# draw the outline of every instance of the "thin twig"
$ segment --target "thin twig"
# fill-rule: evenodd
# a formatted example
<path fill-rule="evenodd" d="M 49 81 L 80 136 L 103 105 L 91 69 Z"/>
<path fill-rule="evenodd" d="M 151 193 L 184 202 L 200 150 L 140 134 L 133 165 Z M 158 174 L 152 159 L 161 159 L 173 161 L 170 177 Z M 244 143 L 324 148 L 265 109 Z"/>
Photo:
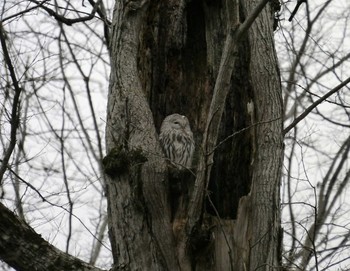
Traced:
<path fill-rule="evenodd" d="M 5 21 L 9 20 L 18 16 L 24 15 L 24 14 L 29 12 L 33 10 L 38 8 L 43 5 L 47 2 L 51 0 L 44 0 L 44 1 L 36 3 L 36 6 L 32 7 L 27 9 L 14 14 L 7 17 L 1 20 L 1 22 L 5 22 Z"/>
<path fill-rule="evenodd" d="M 40 8 L 44 9 L 49 15 L 53 17 L 58 21 L 65 24 L 70 26 L 76 23 L 87 21 L 88 21 L 94 18 L 98 8 L 102 0 L 98 0 L 92 10 L 90 14 L 86 16 L 78 18 L 72 19 L 67 18 L 59 14 L 47 7 L 43 5 L 40 5 L 40 2 L 33 0 L 31 0 L 32 2 L 37 4 Z"/>
<path fill-rule="evenodd" d="M 265 121 L 257 122 L 250 125 L 235 132 L 228 136 L 217 144 L 211 152 L 206 154 L 206 155 L 210 155 L 211 154 L 219 147 L 227 141 L 233 137 L 234 137 L 254 127 L 259 125 L 273 122 L 281 119 L 281 117 L 279 117 L 274 119 Z"/>
<path fill-rule="evenodd" d="M 69 210 L 62 205 L 59 205 L 51 202 L 45 198 L 37 188 L 36 188 L 30 183 L 25 180 L 21 177 L 14 171 L 9 167 L 7 167 L 10 172 L 17 178 L 26 185 L 30 188 L 39 196 L 42 201 L 47 203 L 51 206 L 59 208 L 63 210 L 68 213 L 69 213 Z M 97 237 L 95 235 L 85 224 L 77 215 L 73 214 L 72 215 L 73 217 L 78 220 L 81 224 L 92 236 L 98 242 L 104 247 L 108 250 L 111 251 L 111 249 L 106 245 Z M 2 162 L 1 159 L 0 162 Z"/>

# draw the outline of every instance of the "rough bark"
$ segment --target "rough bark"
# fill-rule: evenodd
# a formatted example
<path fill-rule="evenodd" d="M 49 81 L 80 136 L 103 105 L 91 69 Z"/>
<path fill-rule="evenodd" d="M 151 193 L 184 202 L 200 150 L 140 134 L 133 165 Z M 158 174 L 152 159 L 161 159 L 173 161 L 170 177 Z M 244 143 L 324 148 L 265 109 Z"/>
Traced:
<path fill-rule="evenodd" d="M 116 159 L 129 160 L 122 172 L 116 172 L 114 178 L 110 178 L 107 187 L 109 223 L 109 230 L 116 270 L 161 270 L 177 270 L 177 266 L 174 248 L 174 242 L 170 222 L 170 210 L 167 198 L 167 182 L 165 174 L 165 162 L 162 158 L 162 153 L 158 142 L 151 112 L 144 92 L 142 88 L 137 67 L 138 46 L 140 31 L 148 5 L 148 1 L 116 1 L 111 36 L 111 68 L 110 87 L 108 99 L 107 128 L 106 135 L 107 153 L 116 147 L 118 150 Z M 140 158 L 140 162 L 134 161 L 136 152 Z"/>
<path fill-rule="evenodd" d="M 30 271 L 34 270 L 41 271 L 45 271 L 49 270 L 56 271 L 101 271 L 102 269 L 97 268 L 86 263 L 70 255 L 59 250 L 50 244 L 38 234 L 26 223 L 22 221 L 2 204 L 0 202 L 0 258 L 5 262 L 17 270 L 22 271 Z"/>
<path fill-rule="evenodd" d="M 279 73 L 273 39 L 273 26 L 271 22 L 271 10 L 268 9 L 262 12 L 249 31 L 249 40 L 251 51 L 251 59 L 255 61 L 250 61 L 250 75 L 253 88 L 254 97 L 255 121 L 262 124 L 256 126 L 256 150 L 253 163 L 252 186 L 250 195 L 251 199 L 251 216 L 250 221 L 251 225 L 250 256 L 250 270 L 255 270 L 259 268 L 262 270 L 269 270 L 278 269 L 281 264 L 280 258 L 281 238 L 279 235 L 280 231 L 280 183 L 283 153 L 283 141 L 282 104 L 281 89 L 279 77 Z M 246 9 L 251 10 L 254 6 L 254 1 L 246 1 Z"/>

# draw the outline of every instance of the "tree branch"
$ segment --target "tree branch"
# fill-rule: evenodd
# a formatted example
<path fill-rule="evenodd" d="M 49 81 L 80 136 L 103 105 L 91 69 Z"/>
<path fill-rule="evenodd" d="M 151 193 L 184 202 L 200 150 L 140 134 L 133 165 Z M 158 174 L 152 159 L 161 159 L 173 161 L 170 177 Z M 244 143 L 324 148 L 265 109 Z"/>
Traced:
<path fill-rule="evenodd" d="M 283 130 L 283 135 L 285 135 L 293 128 L 310 113 L 311 113 L 311 111 L 328 98 L 332 95 L 337 92 L 345 86 L 350 83 L 350 77 L 344 81 L 327 93 L 311 105 L 289 125 Z"/>
<path fill-rule="evenodd" d="M 36 6 L 29 8 L 14 14 L 7 17 L 1 20 L 2 23 L 6 21 L 16 17 L 19 16 L 24 15 L 24 14 L 29 12 L 43 5 L 47 2 L 51 0 L 44 0 L 44 1 L 37 3 Z"/>
<path fill-rule="evenodd" d="M 19 122 L 20 114 L 19 112 L 20 108 L 20 95 L 22 90 L 19 85 L 11 59 L 7 48 L 6 41 L 5 32 L 3 28 L 1 21 L 0 23 L 0 40 L 5 62 L 8 68 L 15 92 L 13 100 L 11 116 L 10 117 L 11 130 L 10 133 L 10 141 L 6 151 L 4 151 L 4 155 L 2 163 L 0 169 L 0 186 L 1 186 L 4 174 L 11 156 L 16 144 L 16 137 L 17 139 L 16 133 L 19 126 Z"/>
<path fill-rule="evenodd" d="M 32 229 L 28 224 L 21 220 L 12 212 L 0 203 L 0 258 L 5 262 L 17 270 L 26 271 L 30 271 L 35 270 L 40 271 L 44 271 L 48 270 L 53 271 L 59 271 L 63 270 L 67 271 L 71 270 L 88 271 L 102 271 L 102 269 L 97 268 L 86 263 L 77 258 L 70 255 L 59 250 L 50 244 Z"/>
<path fill-rule="evenodd" d="M 266 5 L 270 0 L 261 0 L 261 1 L 249 15 L 245 20 L 239 27 L 236 34 L 237 36 L 237 40 L 241 38 L 242 36 L 246 34 L 250 27 L 261 12 Z"/>
<path fill-rule="evenodd" d="M 72 25 L 76 23 L 87 21 L 93 19 L 95 15 L 102 0 L 98 0 L 94 6 L 90 14 L 84 17 L 83 17 L 72 19 L 67 18 L 59 14 L 47 7 L 43 5 L 38 1 L 34 0 L 32 0 L 30 1 L 38 5 L 38 7 L 39 7 L 45 10 L 49 15 L 53 17 L 58 21 L 63 23 L 67 25 Z"/>

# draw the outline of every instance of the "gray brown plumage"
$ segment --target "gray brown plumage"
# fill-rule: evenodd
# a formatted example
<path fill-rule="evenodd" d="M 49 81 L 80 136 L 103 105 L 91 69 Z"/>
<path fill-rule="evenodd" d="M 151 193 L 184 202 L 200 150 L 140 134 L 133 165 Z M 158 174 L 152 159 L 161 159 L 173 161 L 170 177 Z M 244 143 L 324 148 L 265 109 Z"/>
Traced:
<path fill-rule="evenodd" d="M 163 149 L 166 156 L 173 165 L 180 169 L 190 168 L 192 164 L 193 153 L 195 147 L 193 138 L 193 134 L 190 127 L 187 117 L 179 114 L 173 114 L 166 117 L 163 121 L 160 129 L 160 133 L 159 138 Z"/>

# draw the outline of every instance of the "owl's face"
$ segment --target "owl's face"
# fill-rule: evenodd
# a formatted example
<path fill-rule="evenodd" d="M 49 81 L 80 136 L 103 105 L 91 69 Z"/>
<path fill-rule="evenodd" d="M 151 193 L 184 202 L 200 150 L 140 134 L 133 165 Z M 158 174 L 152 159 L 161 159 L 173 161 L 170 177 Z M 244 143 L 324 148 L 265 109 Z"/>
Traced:
<path fill-rule="evenodd" d="M 187 117 L 179 114 L 174 114 L 167 116 L 164 120 L 161 129 L 161 131 L 165 129 L 181 130 L 188 133 L 189 132 L 191 131 Z"/>

